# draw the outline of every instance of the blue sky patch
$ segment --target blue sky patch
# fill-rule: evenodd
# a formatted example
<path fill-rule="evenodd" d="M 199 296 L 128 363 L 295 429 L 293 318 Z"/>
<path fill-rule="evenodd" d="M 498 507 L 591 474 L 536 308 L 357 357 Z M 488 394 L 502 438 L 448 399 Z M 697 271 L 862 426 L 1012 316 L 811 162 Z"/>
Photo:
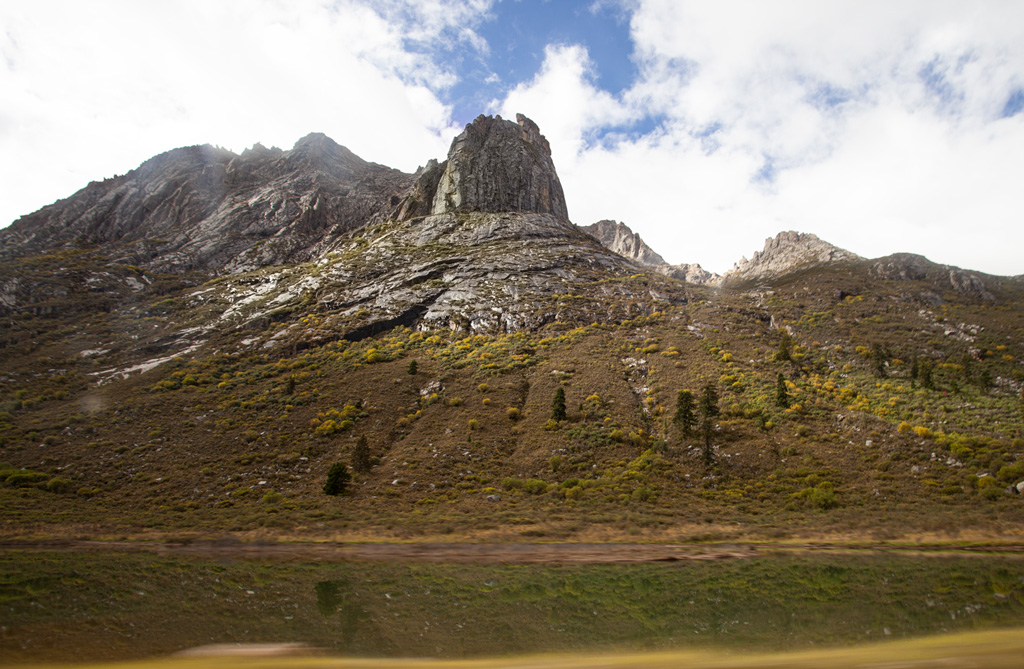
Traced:
<path fill-rule="evenodd" d="M 490 15 L 476 30 L 490 47 L 488 54 L 463 55 L 454 66 L 460 80 L 445 96 L 448 103 L 453 105 L 453 120 L 461 124 L 469 122 L 483 111 L 492 100 L 499 99 L 518 84 L 530 80 L 541 70 L 547 45 L 580 45 L 586 48 L 594 65 L 594 85 L 616 95 L 630 87 L 637 74 L 637 68 L 631 57 L 634 46 L 630 34 L 628 18 L 615 6 L 595 5 L 589 1 L 544 0 L 540 2 L 526 2 L 519 0 L 503 0 L 492 7 Z"/>
<path fill-rule="evenodd" d="M 1009 97 L 1002 111 L 1001 116 L 1003 118 L 1011 117 L 1024 111 L 1024 89 L 1017 88 L 1013 91 Z"/>

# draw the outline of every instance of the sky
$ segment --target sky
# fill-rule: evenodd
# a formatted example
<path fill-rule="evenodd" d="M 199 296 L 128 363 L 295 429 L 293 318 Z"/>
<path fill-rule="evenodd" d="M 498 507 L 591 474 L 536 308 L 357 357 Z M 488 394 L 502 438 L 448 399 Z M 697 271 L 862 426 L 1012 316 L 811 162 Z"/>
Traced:
<path fill-rule="evenodd" d="M 766 238 L 786 229 L 807 232 L 868 258 L 908 250 L 938 262 L 1000 275 L 1024 275 L 1024 1 L 802 0 L 688 2 L 684 0 L 102 0 L 0 0 L 0 226 L 106 177 L 125 173 L 154 155 L 179 146 L 208 143 L 240 152 L 255 143 L 288 148 L 309 132 L 323 132 L 365 159 L 411 172 L 432 158 L 443 159 L 453 138 L 480 113 L 531 117 L 550 141 L 572 221 L 583 226 L 605 218 L 625 222 L 671 263 L 695 262 L 720 274 L 761 248 Z"/>

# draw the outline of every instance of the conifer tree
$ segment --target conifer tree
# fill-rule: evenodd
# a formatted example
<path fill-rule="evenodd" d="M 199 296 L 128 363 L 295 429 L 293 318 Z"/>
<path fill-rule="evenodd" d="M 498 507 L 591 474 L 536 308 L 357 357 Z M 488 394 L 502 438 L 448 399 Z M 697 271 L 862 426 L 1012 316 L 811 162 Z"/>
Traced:
<path fill-rule="evenodd" d="M 701 431 L 704 441 L 703 454 L 706 466 L 712 466 L 714 459 L 711 439 L 714 429 L 714 419 L 720 414 L 717 391 L 712 383 L 708 382 L 703 388 L 699 404 L 699 410 L 701 418 Z"/>
<path fill-rule="evenodd" d="M 351 463 L 352 469 L 358 473 L 368 473 L 372 468 L 373 464 L 367 440 L 365 436 L 360 436 L 353 450 Z"/>
<path fill-rule="evenodd" d="M 563 388 L 559 387 L 556 391 L 552 405 L 552 420 L 560 422 L 566 420 L 566 407 L 565 392 Z"/>
<path fill-rule="evenodd" d="M 418 368 L 418 364 L 416 360 L 412 359 L 409 363 L 407 370 L 408 375 L 413 375 L 417 374 Z"/>
<path fill-rule="evenodd" d="M 790 400 L 784 376 L 780 371 L 777 375 L 776 393 L 775 402 L 778 407 L 785 408 L 790 407 Z"/>
<path fill-rule="evenodd" d="M 783 329 L 781 336 L 778 349 L 775 358 L 778 361 L 791 361 L 791 336 Z"/>
<path fill-rule="evenodd" d="M 351 478 L 347 466 L 343 463 L 337 462 L 329 469 L 323 489 L 324 493 L 328 495 L 335 496 L 341 495 L 345 493 Z"/>
<path fill-rule="evenodd" d="M 694 413 L 694 402 L 691 390 L 682 390 L 678 392 L 675 415 L 673 417 L 673 421 L 680 429 L 684 436 L 690 436 L 696 423 L 696 419 Z"/>

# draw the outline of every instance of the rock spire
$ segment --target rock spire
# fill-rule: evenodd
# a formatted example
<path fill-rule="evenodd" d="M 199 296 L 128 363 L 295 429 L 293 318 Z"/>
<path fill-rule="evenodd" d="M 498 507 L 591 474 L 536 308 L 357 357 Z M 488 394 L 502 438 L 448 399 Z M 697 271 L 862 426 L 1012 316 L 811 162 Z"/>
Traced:
<path fill-rule="evenodd" d="M 463 213 L 497 213 L 510 212 L 550 214 L 560 219 L 569 220 L 563 191 L 552 161 L 550 147 L 535 122 L 518 113 L 516 123 L 494 116 L 479 116 L 453 141 L 446 162 L 439 164 L 432 162 L 421 170 L 417 184 L 399 208 L 397 217 L 401 220 L 430 214 Z"/>

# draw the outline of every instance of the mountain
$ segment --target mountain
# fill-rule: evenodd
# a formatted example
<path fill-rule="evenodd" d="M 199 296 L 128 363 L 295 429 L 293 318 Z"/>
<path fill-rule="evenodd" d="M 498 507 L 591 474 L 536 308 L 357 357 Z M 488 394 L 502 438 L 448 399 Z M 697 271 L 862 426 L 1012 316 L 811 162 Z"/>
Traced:
<path fill-rule="evenodd" d="M 1024 414 L 1024 283 L 937 264 L 909 253 L 864 260 L 805 233 L 783 233 L 713 286 L 675 279 L 625 226 L 608 225 L 626 258 L 572 224 L 547 141 L 530 120 L 481 116 L 453 140 L 448 155 L 410 176 L 362 161 L 322 136 L 309 136 L 288 152 L 257 148 L 238 156 L 207 147 L 175 150 L 28 216 L 4 233 L 0 281 L 0 533 L 5 539 L 114 538 L 188 541 L 230 534 L 253 540 L 695 541 L 992 542 L 1024 534 Z M 339 463 L 352 477 L 344 496 L 325 495 L 327 473 Z"/>
<path fill-rule="evenodd" d="M 597 239 L 602 245 L 620 255 L 667 276 L 687 282 L 700 285 L 714 285 L 720 277 L 703 269 L 700 265 L 694 263 L 671 265 L 645 243 L 640 236 L 623 223 L 609 220 L 603 220 L 588 226 L 581 226 L 580 229 Z"/>
<path fill-rule="evenodd" d="M 667 264 L 665 260 L 645 243 L 640 236 L 623 223 L 609 220 L 603 220 L 588 226 L 581 226 L 581 230 L 593 236 L 607 248 L 642 265 L 650 267 L 655 267 Z"/>
<path fill-rule="evenodd" d="M 101 247 L 111 260 L 159 271 L 199 270 L 233 273 L 265 265 L 306 261 L 316 256 L 320 248 L 389 209 L 414 180 L 412 175 L 365 161 L 321 133 L 313 133 L 299 140 L 290 151 L 264 148 L 259 144 L 239 155 L 207 145 L 176 149 L 152 158 L 127 174 L 91 184 L 72 196 L 19 219 L 0 233 L 0 259 L 54 250 Z"/>
<path fill-rule="evenodd" d="M 735 281 L 754 280 L 780 276 L 803 266 L 860 259 L 857 255 L 819 239 L 816 235 L 791 231 L 786 231 L 767 239 L 762 250 L 755 253 L 751 259 L 742 258 L 725 276 L 726 280 Z"/>

